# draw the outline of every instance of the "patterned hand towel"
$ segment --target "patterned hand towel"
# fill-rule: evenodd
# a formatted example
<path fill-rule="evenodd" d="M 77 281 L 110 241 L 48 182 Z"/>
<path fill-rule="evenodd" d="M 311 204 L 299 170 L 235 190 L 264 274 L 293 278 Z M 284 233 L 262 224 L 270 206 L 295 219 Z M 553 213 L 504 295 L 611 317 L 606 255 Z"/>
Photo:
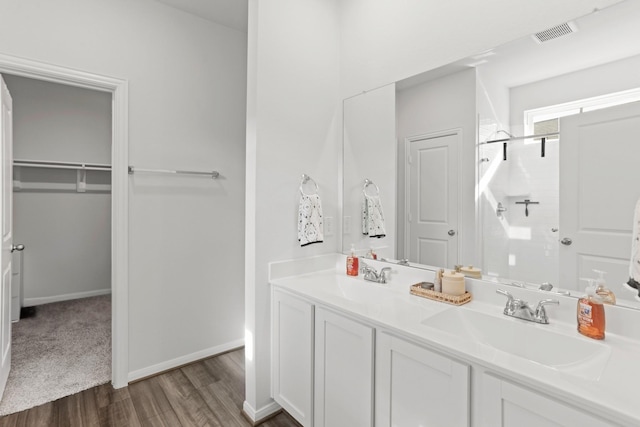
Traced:
<path fill-rule="evenodd" d="M 384 217 L 380 199 L 379 196 L 371 196 L 365 195 L 364 198 L 362 208 L 362 233 L 372 238 L 381 238 L 386 236 L 385 228 Z"/>
<path fill-rule="evenodd" d="M 299 205 L 298 220 L 298 239 L 302 247 L 310 244 L 323 242 L 323 218 L 320 197 L 316 194 L 311 195 L 301 194 Z"/>

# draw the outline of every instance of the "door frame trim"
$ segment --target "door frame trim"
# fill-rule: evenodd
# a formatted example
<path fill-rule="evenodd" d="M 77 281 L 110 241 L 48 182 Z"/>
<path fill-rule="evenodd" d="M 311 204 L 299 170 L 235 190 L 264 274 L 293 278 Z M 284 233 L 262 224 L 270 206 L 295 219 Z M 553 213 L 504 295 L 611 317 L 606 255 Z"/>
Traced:
<path fill-rule="evenodd" d="M 105 92 L 112 93 L 112 126 L 111 157 L 112 161 L 111 190 L 112 207 L 111 212 L 111 257 L 112 325 L 112 383 L 115 388 L 128 386 L 128 301 L 128 225 L 128 80 L 100 75 L 8 55 L 0 54 L 0 72 L 40 80 Z"/>
<path fill-rule="evenodd" d="M 410 165 L 409 160 L 411 143 L 424 140 L 456 135 L 458 136 L 458 142 L 456 163 L 460 165 L 461 151 L 460 141 L 462 141 L 463 135 L 463 128 L 453 128 L 416 135 L 404 138 L 405 147 L 404 188 L 405 193 L 404 214 L 402 220 L 404 224 L 404 258 L 408 258 L 410 251 L 410 226 L 407 226 L 407 217 L 410 211 Z M 456 213 L 457 217 L 457 234 L 458 242 L 456 256 L 459 262 L 461 255 L 462 237 L 464 234 L 463 223 L 460 219 L 460 214 Z M 457 174 L 457 198 L 456 202 L 459 210 L 462 205 L 461 169 L 459 165 Z"/>

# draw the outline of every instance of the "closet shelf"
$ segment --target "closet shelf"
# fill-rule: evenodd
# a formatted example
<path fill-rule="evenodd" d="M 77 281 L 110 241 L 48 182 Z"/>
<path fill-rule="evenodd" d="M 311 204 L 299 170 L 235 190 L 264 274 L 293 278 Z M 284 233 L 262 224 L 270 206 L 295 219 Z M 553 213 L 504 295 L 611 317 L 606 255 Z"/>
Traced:
<path fill-rule="evenodd" d="M 45 161 L 18 159 L 14 159 L 13 166 L 17 167 L 14 171 L 13 189 L 16 191 L 75 191 L 79 193 L 89 192 L 110 192 L 111 188 L 110 184 L 103 183 L 91 184 L 87 184 L 87 171 L 100 171 L 111 172 L 111 166 L 107 164 L 70 162 L 49 161 Z M 75 183 L 59 182 L 23 182 L 22 177 L 26 172 L 21 168 L 33 168 L 56 169 L 74 170 L 76 174 L 76 178 Z"/>
<path fill-rule="evenodd" d="M 111 171 L 111 165 L 106 164 L 94 163 L 67 162 L 51 161 L 27 160 L 25 159 L 14 159 L 13 166 L 37 168 L 64 169 L 80 170 Z"/>
<path fill-rule="evenodd" d="M 62 192 L 95 193 L 111 193 L 111 184 L 87 184 L 83 187 L 77 184 L 63 183 L 30 182 L 13 181 L 13 192 Z"/>

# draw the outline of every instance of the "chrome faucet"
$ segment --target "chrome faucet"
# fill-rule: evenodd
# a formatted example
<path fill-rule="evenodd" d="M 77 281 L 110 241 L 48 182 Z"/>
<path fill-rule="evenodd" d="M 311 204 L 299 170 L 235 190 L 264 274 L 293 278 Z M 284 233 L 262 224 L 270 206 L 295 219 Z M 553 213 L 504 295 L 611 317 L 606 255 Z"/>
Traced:
<path fill-rule="evenodd" d="M 550 291 L 553 289 L 553 285 L 551 283 L 547 282 L 543 282 L 539 287 L 539 290 Z"/>
<path fill-rule="evenodd" d="M 387 273 L 391 271 L 391 267 L 385 267 L 381 269 L 379 273 L 372 267 L 363 263 L 360 271 L 364 274 L 364 280 L 385 284 L 387 280 Z"/>
<path fill-rule="evenodd" d="M 559 304 L 559 301 L 554 299 L 546 299 L 539 302 L 534 310 L 529 306 L 527 302 L 513 297 L 509 292 L 497 288 L 496 293 L 502 294 L 508 298 L 503 313 L 508 316 L 517 318 L 542 324 L 548 324 L 549 320 L 545 309 L 545 305 L 554 304 Z"/>
<path fill-rule="evenodd" d="M 571 296 L 570 291 L 565 290 L 555 289 L 554 288 L 552 284 L 548 282 L 545 282 L 540 285 L 538 289 L 541 290 L 558 294 L 562 295 Z"/>

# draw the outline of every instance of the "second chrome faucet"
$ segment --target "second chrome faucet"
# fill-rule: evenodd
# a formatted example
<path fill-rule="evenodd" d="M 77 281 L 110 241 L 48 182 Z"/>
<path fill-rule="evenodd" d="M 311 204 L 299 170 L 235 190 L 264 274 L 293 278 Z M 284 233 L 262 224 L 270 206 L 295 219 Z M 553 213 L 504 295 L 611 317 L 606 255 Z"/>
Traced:
<path fill-rule="evenodd" d="M 364 274 L 364 280 L 385 284 L 387 280 L 387 273 L 391 271 L 391 267 L 385 267 L 381 269 L 379 273 L 372 267 L 363 263 L 360 271 Z"/>
<path fill-rule="evenodd" d="M 503 312 L 505 315 L 542 324 L 548 324 L 549 320 L 545 308 L 546 305 L 553 304 L 559 305 L 559 301 L 554 299 L 545 299 L 540 301 L 536 306 L 535 310 L 530 307 L 526 301 L 514 298 L 509 292 L 502 289 L 497 289 L 496 292 L 505 296 L 508 298 Z"/>

